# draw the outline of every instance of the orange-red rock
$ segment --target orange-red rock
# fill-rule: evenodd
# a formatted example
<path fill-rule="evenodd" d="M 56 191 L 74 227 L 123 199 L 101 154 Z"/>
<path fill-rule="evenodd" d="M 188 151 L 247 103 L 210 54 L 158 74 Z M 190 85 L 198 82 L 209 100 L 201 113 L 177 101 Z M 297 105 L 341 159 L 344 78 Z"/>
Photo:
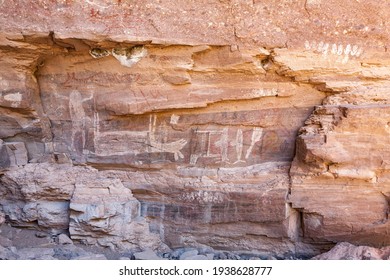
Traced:
<path fill-rule="evenodd" d="M 304 1 L 112 1 L 101 0 L 79 1 L 0 1 L 0 211 L 13 225 L 32 226 L 59 231 L 69 228 L 74 238 L 106 246 L 120 246 L 122 241 L 147 242 L 128 236 L 148 227 L 156 245 L 161 240 L 171 247 L 193 246 L 211 246 L 217 249 L 264 252 L 282 257 L 291 254 L 312 255 L 342 241 L 378 246 L 390 244 L 388 216 L 390 189 L 387 183 L 389 123 L 388 98 L 389 60 L 387 48 L 389 40 L 388 5 L 373 0 L 348 2 L 312 0 Z M 90 207 L 99 203 L 98 224 L 90 219 Z M 113 183 L 122 195 L 105 194 Z M 132 227 L 128 217 L 142 219 L 141 225 Z M 111 218 L 116 221 L 114 228 L 105 224 Z M 87 178 L 95 184 L 86 184 L 81 178 Z"/>

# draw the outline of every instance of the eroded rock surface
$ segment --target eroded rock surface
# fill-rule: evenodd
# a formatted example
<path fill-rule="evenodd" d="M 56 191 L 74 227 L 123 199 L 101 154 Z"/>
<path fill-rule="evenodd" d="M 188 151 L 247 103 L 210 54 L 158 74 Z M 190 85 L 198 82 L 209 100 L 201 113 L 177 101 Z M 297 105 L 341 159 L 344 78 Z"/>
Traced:
<path fill-rule="evenodd" d="M 388 218 L 389 212 L 389 201 L 390 187 L 388 183 L 388 167 L 387 162 L 388 154 L 389 134 L 387 127 L 389 112 L 388 106 L 344 105 L 339 106 L 329 105 L 318 107 L 302 130 L 297 142 L 297 155 L 292 168 L 292 190 L 290 199 L 293 203 L 293 207 L 301 208 L 303 213 L 305 237 L 317 240 L 348 241 L 357 244 L 365 244 L 373 246 L 380 246 L 389 244 L 389 237 L 388 232 L 390 225 Z"/>
<path fill-rule="evenodd" d="M 307 65 L 298 71 L 302 73 L 308 73 L 317 80 L 319 86 L 333 93 L 324 100 L 322 105 L 317 107 L 300 130 L 297 138 L 296 155 L 291 168 L 291 193 L 289 198 L 294 208 L 301 209 L 303 220 L 303 234 L 305 238 L 320 242 L 325 240 L 336 242 L 346 241 L 354 243 L 375 246 L 389 245 L 389 232 L 390 224 L 388 220 L 389 208 L 388 159 L 389 129 L 388 131 L 389 107 L 387 91 L 387 78 L 384 71 L 386 59 L 377 60 L 379 63 L 373 63 L 374 58 L 361 58 L 360 66 L 356 64 L 353 70 L 340 74 L 334 73 L 322 78 L 323 70 Z M 335 82 L 341 74 L 345 76 L 344 80 Z M 295 75 L 296 71 L 287 70 L 291 75 Z"/>
<path fill-rule="evenodd" d="M 121 250 L 139 248 L 141 249 L 148 248 L 158 249 L 164 246 L 158 234 L 150 233 L 149 226 L 144 217 L 140 217 L 140 202 L 134 198 L 130 190 L 124 187 L 119 179 L 99 179 L 78 181 L 75 185 L 75 190 L 70 201 L 70 220 L 69 229 L 72 239 L 76 240 L 80 240 L 90 245 L 99 245 Z"/>
<path fill-rule="evenodd" d="M 343 242 L 338 244 L 328 252 L 321 254 L 312 259 L 321 260 L 390 260 L 390 247 L 388 246 L 380 249 L 367 246 L 356 246 L 346 242 Z"/>
<path fill-rule="evenodd" d="M 156 250 L 167 247 L 161 240 L 158 234 L 150 232 L 149 225 L 145 218 L 140 216 L 140 203 L 132 194 L 131 190 L 125 188 L 119 179 L 105 178 L 100 176 L 99 170 L 89 167 L 77 167 L 70 164 L 42 163 L 40 164 L 29 164 L 24 167 L 7 172 L 1 179 L 0 183 L 5 187 L 0 204 L 5 217 L 14 225 L 44 230 L 54 234 L 69 231 L 71 238 L 85 244 L 102 246 L 120 250 L 152 248 Z"/>
<path fill-rule="evenodd" d="M 51 1 L 0 1 L 0 217 L 15 226 L 31 227 L 57 234 L 69 231 L 72 239 L 105 247 L 148 249 L 185 247 L 263 253 L 281 258 L 293 255 L 311 256 L 328 249 L 337 242 L 348 241 L 356 244 L 382 246 L 390 244 L 388 215 L 390 191 L 387 181 L 389 125 L 389 58 L 387 52 L 389 33 L 387 4 L 374 1 L 342 3 L 338 1 L 205 1 Z"/>

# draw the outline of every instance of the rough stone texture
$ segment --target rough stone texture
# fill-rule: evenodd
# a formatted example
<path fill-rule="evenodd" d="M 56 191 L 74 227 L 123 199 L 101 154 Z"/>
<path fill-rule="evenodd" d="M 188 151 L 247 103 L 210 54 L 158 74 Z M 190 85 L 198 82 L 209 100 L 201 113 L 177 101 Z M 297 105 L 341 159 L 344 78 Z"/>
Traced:
<path fill-rule="evenodd" d="M 90 174 L 96 174 L 92 168 L 77 167 L 67 164 L 56 165 L 58 164 L 43 163 L 45 164 L 28 164 L 23 168 L 13 169 L 7 172 L 0 180 L 2 198 L 0 202 L 7 219 L 16 225 L 24 226 L 41 227 L 51 231 L 66 231 L 69 227 L 69 202 L 74 191 L 76 179 L 82 177 L 86 178 Z"/>
<path fill-rule="evenodd" d="M 324 253 L 313 258 L 313 259 L 318 260 L 390 260 L 390 247 L 388 246 L 380 249 L 366 246 L 356 246 L 346 242 L 343 242 L 338 244 L 328 252 Z"/>
<path fill-rule="evenodd" d="M 58 237 L 58 243 L 62 245 L 73 244 L 73 241 L 65 234 L 60 234 Z"/>
<path fill-rule="evenodd" d="M 13 260 L 17 259 L 17 257 L 11 250 L 0 245 L 0 260 Z"/>
<path fill-rule="evenodd" d="M 0 168 L 4 169 L 4 168 L 20 166 L 26 165 L 28 161 L 27 152 L 25 145 L 23 142 L 8 142 L 6 143 L 1 140 L 0 145 L 0 158 L 1 156 L 0 164 Z"/>
<path fill-rule="evenodd" d="M 5 221 L 5 214 L 2 212 L 0 212 L 0 225 L 2 225 Z"/>
<path fill-rule="evenodd" d="M 314 79 L 318 86 L 331 93 L 323 102 L 322 106 L 317 106 L 300 131 L 297 140 L 296 155 L 291 168 L 291 193 L 289 199 L 292 203 L 293 208 L 298 208 L 302 214 L 304 238 L 316 242 L 330 241 L 337 242 L 345 241 L 374 246 L 390 245 L 389 229 L 390 225 L 388 218 L 390 186 L 388 182 L 388 155 L 389 133 L 388 126 L 389 112 L 387 92 L 386 59 L 371 58 L 368 54 L 357 63 L 349 60 L 340 62 L 345 68 L 342 74 L 337 71 L 325 76 L 325 70 L 318 67 L 323 63 L 327 63 L 324 59 L 316 61 L 316 68 L 313 62 L 302 64 L 297 68 L 283 70 L 290 75 L 300 77 Z M 279 59 L 280 63 L 285 63 L 291 59 Z"/>
<path fill-rule="evenodd" d="M 146 247 L 157 249 L 165 249 L 164 245 L 157 234 L 150 233 L 149 225 L 145 218 L 140 216 L 139 210 L 140 204 L 138 200 L 134 198 L 130 190 L 124 187 L 119 179 L 104 178 L 99 177 L 99 173 L 96 169 L 89 167 L 76 167 L 69 164 L 42 163 L 40 164 L 29 164 L 24 167 L 7 172 L 0 180 L 3 193 L 0 201 L 5 217 L 14 225 L 43 229 L 52 233 L 59 233 L 69 230 L 72 239 L 91 245 L 99 245 L 116 249 L 142 249 Z"/>
<path fill-rule="evenodd" d="M 156 254 L 153 250 L 149 248 L 144 251 L 135 253 L 134 256 L 135 259 L 138 260 L 160 260 L 163 259 L 156 255 Z"/>
<path fill-rule="evenodd" d="M 179 257 L 180 260 L 191 259 L 196 256 L 197 256 L 199 252 L 197 251 L 199 250 L 191 250 L 187 251 L 180 255 L 180 259 Z"/>
<path fill-rule="evenodd" d="M 302 209 L 304 224 L 304 237 L 316 240 L 347 241 L 359 244 L 378 246 L 390 244 L 388 232 L 390 228 L 390 223 L 388 219 L 390 202 L 389 167 L 387 163 L 388 154 L 389 134 L 387 127 L 390 112 L 386 106 L 373 106 L 349 105 L 337 106 L 330 105 L 317 108 L 310 119 L 302 130 L 297 142 L 297 156 L 292 168 L 292 190 L 290 198 L 294 207 Z"/>
<path fill-rule="evenodd" d="M 390 245 L 388 214 L 390 191 L 387 183 L 389 124 L 389 59 L 387 51 L 389 41 L 388 4 L 371 0 L 343 2 L 335 0 L 279 1 L 216 1 L 112 1 L 100 0 L 78 1 L 0 1 L 0 204 L 7 220 L 14 225 L 34 227 L 58 233 L 69 230 L 72 238 L 91 244 L 122 247 L 133 246 L 143 249 L 151 239 L 158 248 L 161 240 L 172 248 L 209 246 L 221 250 L 260 252 L 281 257 L 292 255 L 314 255 L 341 241 L 377 246 Z M 139 234 L 143 231 L 150 233 L 145 239 Z"/>
<path fill-rule="evenodd" d="M 122 250 L 132 248 L 149 248 L 158 249 L 163 245 L 158 234 L 149 234 L 149 224 L 140 216 L 139 209 L 140 205 L 139 201 L 134 198 L 130 190 L 124 187 L 119 179 L 95 179 L 76 183 L 76 187 L 70 202 L 70 220 L 69 229 L 72 239 L 77 240 L 81 240 L 90 245 L 99 245 L 112 248 L 118 247 Z"/>
<path fill-rule="evenodd" d="M 93 260 L 98 259 L 120 259 L 121 254 L 106 248 L 89 247 L 79 244 L 76 245 L 64 234 L 59 235 L 57 239 L 54 235 L 47 234 L 43 237 L 41 232 L 31 229 L 24 228 L 22 229 L 13 227 L 7 224 L 0 225 L 0 260 L 17 260 L 48 259 L 52 260 L 56 259 L 63 260 L 74 260 L 89 259 Z"/>

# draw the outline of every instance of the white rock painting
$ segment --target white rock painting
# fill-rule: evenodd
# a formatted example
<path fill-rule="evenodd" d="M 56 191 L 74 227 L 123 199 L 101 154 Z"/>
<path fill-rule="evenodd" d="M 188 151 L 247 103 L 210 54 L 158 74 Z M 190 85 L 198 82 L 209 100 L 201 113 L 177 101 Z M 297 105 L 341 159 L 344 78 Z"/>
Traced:
<path fill-rule="evenodd" d="M 323 57 L 328 57 L 328 55 L 339 56 L 336 58 L 336 62 L 340 62 L 344 64 L 349 61 L 350 57 L 359 58 L 363 52 L 363 48 L 356 45 L 346 44 L 328 43 L 323 41 L 319 42 L 313 41 L 314 42 L 305 41 L 304 46 L 307 51 L 312 51 L 317 53 L 321 53 Z"/>

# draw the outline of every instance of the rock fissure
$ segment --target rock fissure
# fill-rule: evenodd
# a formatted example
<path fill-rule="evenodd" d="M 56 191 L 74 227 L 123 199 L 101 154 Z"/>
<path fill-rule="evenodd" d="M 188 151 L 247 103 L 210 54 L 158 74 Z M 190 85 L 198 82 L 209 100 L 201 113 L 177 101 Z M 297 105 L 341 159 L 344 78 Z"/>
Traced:
<path fill-rule="evenodd" d="M 390 61 L 386 55 L 387 36 L 383 19 L 384 4 L 344 3 L 335 14 L 355 12 L 349 21 L 334 16 L 333 2 L 307 0 L 302 3 L 243 1 L 208 3 L 208 11 L 199 11 L 199 1 L 186 1 L 186 17 L 176 17 L 180 5 L 167 2 L 135 5 L 122 1 L 114 5 L 105 5 L 94 1 L 45 4 L 41 1 L 17 6 L 22 17 L 8 21 L 15 8 L 7 2 L 1 3 L 0 22 L 5 27 L 0 39 L 0 220 L 4 216 L 10 224 L 37 228 L 57 234 L 68 231 L 72 240 L 123 250 L 180 248 L 184 246 L 222 248 L 234 251 L 256 251 L 280 257 L 291 255 L 316 255 L 337 242 L 347 241 L 355 244 L 376 246 L 389 245 L 388 155 L 389 115 L 387 93 Z M 69 18 L 83 23 L 82 33 L 74 24 L 68 24 Z M 37 11 L 36 17 L 31 17 L 31 10 Z"/>

